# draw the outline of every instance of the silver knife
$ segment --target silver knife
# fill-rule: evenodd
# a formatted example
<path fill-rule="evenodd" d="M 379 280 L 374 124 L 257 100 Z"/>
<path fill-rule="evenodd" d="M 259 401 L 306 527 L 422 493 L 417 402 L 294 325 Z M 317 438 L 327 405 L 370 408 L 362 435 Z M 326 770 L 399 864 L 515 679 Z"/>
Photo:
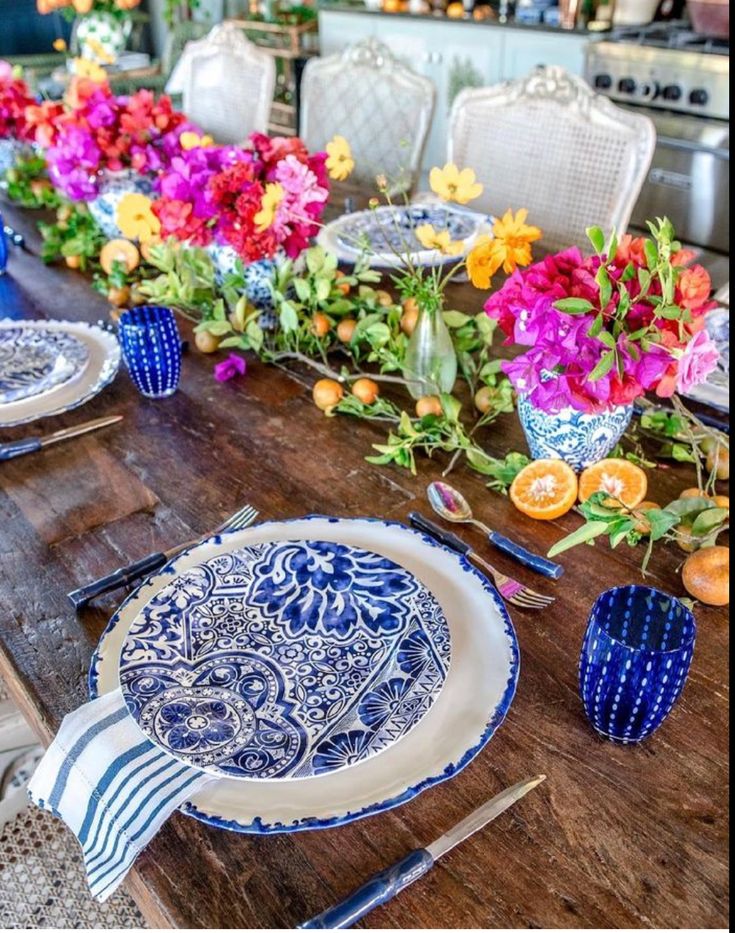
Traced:
<path fill-rule="evenodd" d="M 41 449 L 47 446 L 93 431 L 109 426 L 122 420 L 123 415 L 113 415 L 100 418 L 72 427 L 59 430 L 43 437 L 36 436 L 6 443 L 0 445 L 0 461 L 12 459 Z"/>
<path fill-rule="evenodd" d="M 341 929 L 348 928 L 379 904 L 385 903 L 432 868 L 436 860 L 482 828 L 545 780 L 546 775 L 538 775 L 506 789 L 478 808 L 446 833 L 424 848 L 414 850 L 394 865 L 374 876 L 345 900 L 302 924 L 299 928 Z"/>

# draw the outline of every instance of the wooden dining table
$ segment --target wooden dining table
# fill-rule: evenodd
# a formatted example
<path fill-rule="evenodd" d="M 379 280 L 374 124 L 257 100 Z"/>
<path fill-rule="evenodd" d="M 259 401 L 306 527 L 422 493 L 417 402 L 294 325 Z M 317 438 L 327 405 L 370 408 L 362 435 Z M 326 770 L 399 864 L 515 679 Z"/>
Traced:
<path fill-rule="evenodd" d="M 138 859 L 124 884 L 153 927 L 292 928 L 340 899 L 412 848 L 428 843 L 504 787 L 542 771 L 548 780 L 501 817 L 451 852 L 429 874 L 363 920 L 360 926 L 400 928 L 567 927 L 726 927 L 728 923 L 728 610 L 696 606 L 698 634 L 693 663 L 682 697 L 659 732 L 638 746 L 619 746 L 596 736 L 584 714 L 577 684 L 579 652 L 591 605 L 600 592 L 614 585 L 641 582 L 641 549 L 581 546 L 561 556 L 566 572 L 557 583 L 538 578 L 491 549 L 473 529 L 461 529 L 467 540 L 501 569 L 557 597 L 551 608 L 538 613 L 510 607 L 521 651 L 521 671 L 514 703 L 493 739 L 461 773 L 394 809 L 335 828 L 259 836 L 223 831 L 176 812 Z M 312 404 L 308 371 L 288 373 L 249 358 L 247 375 L 222 385 L 212 378 L 213 357 L 186 352 L 180 388 L 171 398 L 154 402 L 139 395 L 125 372 L 83 408 L 0 433 L 3 442 L 119 412 L 121 424 L 0 465 L 0 678 L 43 741 L 49 743 L 64 716 L 87 700 L 87 674 L 97 639 L 125 593 L 114 592 L 76 614 L 67 598 L 68 591 L 136 558 L 204 533 L 244 503 L 255 505 L 264 520 L 315 513 L 405 520 L 412 508 L 427 512 L 426 485 L 441 475 L 446 459 L 419 459 L 417 474 L 365 462 L 372 445 L 384 439 L 384 426 L 344 417 L 327 418 Z M 109 310 L 84 274 L 42 264 L 34 214 L 3 205 L 6 221 L 26 236 L 26 250 L 12 249 L 7 275 L 0 278 L 0 318 L 98 320 Z M 517 512 L 506 496 L 487 490 L 482 477 L 461 464 L 451 475 L 483 521 L 540 553 L 581 523 L 575 512 L 551 522 L 537 522 Z M 678 570 L 685 555 L 668 542 L 656 548 L 646 582 L 676 595 L 685 596 Z M 649 472 L 649 498 L 665 503 L 696 481 L 692 467 L 672 464 Z M 515 414 L 504 415 L 478 437 L 492 455 L 527 449 Z M 481 309 L 483 295 L 467 286 L 453 287 L 451 305 L 469 313 Z M 182 335 L 192 338 L 190 325 L 182 320 Z"/>

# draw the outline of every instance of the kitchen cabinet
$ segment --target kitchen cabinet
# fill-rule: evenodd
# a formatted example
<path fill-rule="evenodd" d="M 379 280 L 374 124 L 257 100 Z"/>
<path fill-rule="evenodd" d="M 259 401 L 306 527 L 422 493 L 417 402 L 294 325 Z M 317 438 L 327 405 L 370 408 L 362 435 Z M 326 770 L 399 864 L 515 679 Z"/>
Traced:
<path fill-rule="evenodd" d="M 443 162 L 446 156 L 449 112 L 456 94 L 466 86 L 487 86 L 525 74 L 538 64 L 557 64 L 576 74 L 582 73 L 587 36 L 484 23 L 457 22 L 444 18 L 400 16 L 370 12 L 351 12 L 321 7 L 319 13 L 320 46 L 322 55 L 332 54 L 353 43 L 372 36 L 382 42 L 409 67 L 432 80 L 436 89 L 435 111 L 424 156 L 424 169 Z"/>

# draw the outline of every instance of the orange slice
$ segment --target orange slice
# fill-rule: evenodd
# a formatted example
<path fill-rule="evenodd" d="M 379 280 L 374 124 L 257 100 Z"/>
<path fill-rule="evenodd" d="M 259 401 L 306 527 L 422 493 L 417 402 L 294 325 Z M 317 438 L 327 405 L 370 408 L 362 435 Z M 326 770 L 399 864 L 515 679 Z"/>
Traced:
<path fill-rule="evenodd" d="M 140 253 L 137 247 L 129 240 L 120 238 L 110 240 L 102 247 L 99 257 L 100 264 L 107 275 L 111 274 L 113 270 L 113 265 L 116 261 L 122 263 L 127 273 L 131 272 L 140 264 Z"/>
<path fill-rule="evenodd" d="M 614 506 L 622 502 L 628 509 L 633 508 L 644 500 L 647 490 L 647 476 L 641 468 L 627 460 L 616 458 L 609 458 L 600 461 L 584 470 L 579 478 L 579 499 L 583 502 L 596 492 L 600 491 L 608 493 L 614 498 L 604 501 L 606 505 Z"/>
<path fill-rule="evenodd" d="M 517 509 L 532 518 L 542 520 L 550 520 L 558 517 L 569 511 L 575 503 L 578 490 L 577 478 L 570 466 L 563 461 L 555 459 L 540 459 L 532 462 L 522 469 L 514 479 L 510 488 L 510 498 Z"/>

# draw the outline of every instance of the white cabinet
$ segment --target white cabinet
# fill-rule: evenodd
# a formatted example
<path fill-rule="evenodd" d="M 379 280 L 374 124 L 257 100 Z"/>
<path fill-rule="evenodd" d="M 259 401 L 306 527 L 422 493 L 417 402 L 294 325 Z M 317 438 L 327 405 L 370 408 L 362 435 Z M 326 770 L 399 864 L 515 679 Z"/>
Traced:
<path fill-rule="evenodd" d="M 584 67 L 584 49 L 589 40 L 586 36 L 561 32 L 556 33 L 515 30 L 508 28 L 504 30 L 502 79 L 512 79 L 521 77 L 539 65 L 560 65 L 573 74 L 582 76 Z"/>

